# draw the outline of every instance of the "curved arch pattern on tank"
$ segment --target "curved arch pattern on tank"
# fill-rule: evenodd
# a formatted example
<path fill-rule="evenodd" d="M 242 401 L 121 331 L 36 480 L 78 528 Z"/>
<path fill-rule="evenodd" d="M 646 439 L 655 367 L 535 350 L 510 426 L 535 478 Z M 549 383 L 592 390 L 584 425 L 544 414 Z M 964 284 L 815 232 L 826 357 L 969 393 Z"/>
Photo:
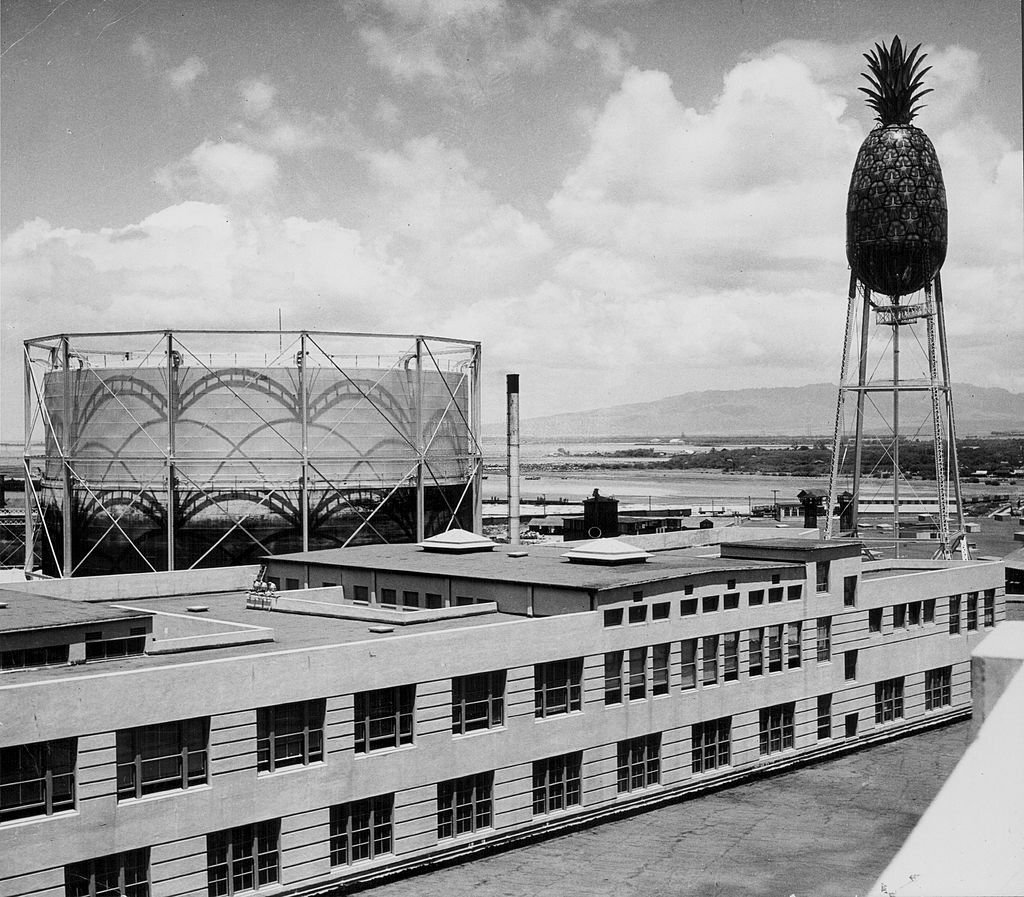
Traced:
<path fill-rule="evenodd" d="M 168 506 L 173 497 L 176 567 L 188 566 L 202 556 L 204 564 L 252 561 L 275 546 L 298 551 L 302 546 L 303 404 L 305 411 L 309 547 L 329 547 L 355 541 L 416 538 L 416 493 L 411 476 L 423 458 L 428 531 L 447 522 L 458 509 L 474 467 L 473 439 L 467 419 L 468 387 L 463 373 L 398 368 L 343 370 L 333 367 L 235 367 L 211 369 L 202 364 L 189 366 L 187 355 L 168 386 L 166 362 L 133 369 L 88 367 L 50 370 L 43 378 L 43 402 L 49 421 L 44 452 L 43 518 L 56 522 L 64 454 L 74 472 L 72 557 L 90 556 L 86 572 L 166 568 Z M 61 545 L 48 552 L 52 565 L 60 567 Z M 69 418 L 65 420 L 64 382 L 70 383 Z M 473 525 L 464 508 L 457 513 L 461 526 Z M 416 391 L 422 384 L 422 406 L 417 414 Z M 167 488 L 168 470 L 174 470 L 173 488 Z M 305 403 L 299 384 L 305 376 Z"/>

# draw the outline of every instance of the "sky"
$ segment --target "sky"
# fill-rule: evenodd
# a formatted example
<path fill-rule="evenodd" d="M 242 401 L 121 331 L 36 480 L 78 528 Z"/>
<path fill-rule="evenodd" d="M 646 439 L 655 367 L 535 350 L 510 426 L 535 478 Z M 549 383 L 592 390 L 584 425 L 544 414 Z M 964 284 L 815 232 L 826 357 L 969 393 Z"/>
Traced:
<path fill-rule="evenodd" d="M 859 92 L 864 51 L 895 34 L 928 52 L 927 105 L 915 122 L 931 137 L 943 168 L 950 212 L 949 252 L 942 273 L 953 380 L 1024 392 L 1024 242 L 1020 3 L 1011 0 L 691 0 L 684 2 L 453 0 L 0 0 L 0 223 L 1 441 L 22 438 L 21 342 L 59 332 L 177 328 L 268 328 L 305 329 L 436 334 L 482 342 L 485 422 L 504 417 L 504 373 L 520 373 L 524 418 L 714 389 L 838 382 L 846 306 L 845 201 L 854 159 L 873 119 Z"/>

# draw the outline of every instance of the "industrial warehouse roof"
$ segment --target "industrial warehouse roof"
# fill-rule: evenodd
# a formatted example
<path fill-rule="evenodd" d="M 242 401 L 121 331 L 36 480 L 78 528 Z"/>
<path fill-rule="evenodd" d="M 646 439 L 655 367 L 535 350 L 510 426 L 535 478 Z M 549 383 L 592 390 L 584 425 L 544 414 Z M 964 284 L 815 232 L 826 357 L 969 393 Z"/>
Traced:
<path fill-rule="evenodd" d="M 708 574 L 793 567 L 795 562 L 695 556 L 683 550 L 655 551 L 647 561 L 611 566 L 575 564 L 563 557 L 565 543 L 553 546 L 536 547 L 500 545 L 493 551 L 462 555 L 448 555 L 423 551 L 412 545 L 373 545 L 294 553 L 263 558 L 265 562 L 289 562 L 329 567 L 339 567 L 432 576 L 596 590 L 634 586 Z"/>
<path fill-rule="evenodd" d="M 146 611 L 131 611 L 66 599 L 56 598 L 22 592 L 4 587 L 0 592 L 0 603 L 7 607 L 0 607 L 0 633 L 5 633 L 86 625 L 96 623 L 143 618 L 152 616 Z"/>

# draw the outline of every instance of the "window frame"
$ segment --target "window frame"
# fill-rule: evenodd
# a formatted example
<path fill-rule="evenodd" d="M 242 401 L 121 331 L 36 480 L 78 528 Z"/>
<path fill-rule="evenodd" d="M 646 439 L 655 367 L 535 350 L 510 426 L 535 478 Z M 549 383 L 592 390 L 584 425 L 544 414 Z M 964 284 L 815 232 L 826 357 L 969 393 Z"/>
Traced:
<path fill-rule="evenodd" d="M 662 733 L 657 733 L 636 737 L 618 742 L 616 776 L 617 794 L 626 794 L 660 784 L 661 776 L 661 749 Z"/>
<path fill-rule="evenodd" d="M 795 748 L 795 702 L 786 702 L 759 710 L 759 750 L 760 756 L 767 756 Z"/>
<path fill-rule="evenodd" d="M 936 668 L 925 672 L 925 711 L 929 712 L 951 706 L 952 702 L 952 669 L 951 664 L 943 667 Z"/>
<path fill-rule="evenodd" d="M 731 716 L 714 719 L 691 725 L 691 771 L 696 775 L 731 765 Z"/>
<path fill-rule="evenodd" d="M 671 647 L 671 643 L 660 643 L 652 646 L 651 655 L 651 693 L 652 697 L 670 694 Z"/>
<path fill-rule="evenodd" d="M 905 677 L 898 676 L 875 683 L 875 724 L 878 725 L 903 719 L 905 711 Z"/>
<path fill-rule="evenodd" d="M 694 638 L 684 639 L 680 641 L 681 661 L 681 690 L 695 690 L 699 685 L 698 669 L 698 639 Z"/>
<path fill-rule="evenodd" d="M 756 627 L 748 630 L 748 677 L 759 677 L 765 674 L 765 662 L 764 644 L 765 636 L 764 627 Z"/>
<path fill-rule="evenodd" d="M 321 698 L 257 708 L 257 772 L 272 773 L 281 768 L 304 766 L 324 761 L 326 700 Z M 301 715 L 301 727 L 290 730 L 282 730 L 282 726 L 288 725 L 287 714 L 298 710 Z M 297 743 L 300 751 L 288 753 L 285 744 Z"/>
<path fill-rule="evenodd" d="M 701 687 L 708 687 L 718 685 L 720 674 L 718 652 L 720 641 L 720 634 L 713 634 L 701 637 Z"/>
<path fill-rule="evenodd" d="M 232 897 L 237 894 L 279 887 L 281 874 L 280 819 L 275 818 L 207 834 L 207 873 L 209 897 Z M 223 891 L 218 886 L 221 879 L 214 879 L 211 873 L 220 866 L 224 866 Z M 251 875 L 252 886 L 237 883 L 247 875 Z M 247 845 L 249 850 L 247 854 L 238 854 L 239 849 Z M 251 872 L 247 872 L 244 866 L 251 862 Z M 272 865 L 264 861 L 272 859 Z M 260 880 L 266 873 L 266 881 Z"/>
<path fill-rule="evenodd" d="M 974 632 L 978 630 L 978 592 L 967 592 L 965 627 L 967 632 Z"/>
<path fill-rule="evenodd" d="M 56 814 L 75 810 L 77 806 L 77 737 L 28 743 L 0 748 L 0 823 L 15 820 Z M 38 787 L 39 799 L 10 803 L 3 800 L 3 795 L 14 791 L 20 796 L 25 788 Z M 58 782 L 62 783 L 67 779 L 67 793 L 57 793 Z M 67 766 L 56 765 L 61 754 L 69 761 Z M 22 778 L 9 778 L 12 770 Z M 28 772 L 36 773 L 34 777 L 23 777 Z M 30 756 L 34 749 L 39 756 Z M 11 757 L 18 758 L 12 763 Z M 31 771 L 27 766 L 35 766 Z"/>
<path fill-rule="evenodd" d="M 948 629 L 950 635 L 959 635 L 962 631 L 962 594 L 949 595 L 948 620 Z"/>
<path fill-rule="evenodd" d="M 619 705 L 623 703 L 623 652 L 621 651 L 605 652 L 604 657 L 604 700 L 605 706 Z"/>
<path fill-rule="evenodd" d="M 582 711 L 582 687 L 583 657 L 577 657 L 550 661 L 534 665 L 534 718 L 539 719 Z M 564 701 L 558 699 L 558 695 L 564 691 L 565 696 Z"/>
<path fill-rule="evenodd" d="M 415 706 L 416 684 L 407 684 L 360 692 L 354 694 L 354 753 L 367 754 L 414 744 L 415 738 Z M 374 726 L 381 727 L 385 722 L 390 723 L 393 731 L 375 734 Z M 391 709 L 381 706 L 386 698 Z M 378 707 L 374 707 L 372 702 L 378 702 Z"/>
<path fill-rule="evenodd" d="M 532 800 L 533 816 L 546 815 L 573 807 L 582 805 L 582 750 L 541 759 L 533 762 L 532 789 Z"/>
<path fill-rule="evenodd" d="M 991 628 L 995 626 L 995 605 L 996 589 L 986 589 L 983 594 L 983 613 L 982 628 Z"/>
<path fill-rule="evenodd" d="M 816 625 L 816 659 L 818 663 L 830 663 L 832 658 L 831 645 L 832 616 L 817 618 Z"/>
<path fill-rule="evenodd" d="M 150 847 L 144 847 L 64 865 L 65 897 L 98 897 L 110 894 L 113 887 L 116 893 L 125 897 L 149 897 L 151 885 L 150 876 Z M 109 876 L 112 871 L 117 882 L 111 882 Z M 99 880 L 102 874 L 106 880 Z"/>
<path fill-rule="evenodd" d="M 740 631 L 722 633 L 722 649 L 723 653 L 722 676 L 722 682 L 738 681 L 739 675 Z"/>
<path fill-rule="evenodd" d="M 137 799 L 156 793 L 186 789 L 207 784 L 209 780 L 209 743 L 210 717 L 198 717 L 147 726 L 136 727 L 116 731 L 116 788 L 118 801 Z M 156 756 L 148 751 L 147 739 L 161 738 L 160 729 L 167 731 L 176 750 Z M 155 778 L 147 774 L 147 765 L 161 764 L 172 760 L 177 767 L 177 775 L 163 775 Z"/>
<path fill-rule="evenodd" d="M 817 732 L 817 740 L 821 741 L 832 737 L 832 693 L 817 696 L 816 716 Z"/>
<path fill-rule="evenodd" d="M 502 727 L 505 723 L 505 700 L 507 681 L 507 671 L 503 669 L 455 677 L 451 679 L 452 691 L 451 706 L 452 718 L 451 731 L 453 735 L 465 735 L 474 732 Z M 481 707 L 484 712 L 469 716 L 468 709 Z M 468 686 L 485 686 L 476 692 L 471 692 L 467 698 Z M 482 693 L 485 697 L 476 697 Z"/>
<path fill-rule="evenodd" d="M 394 793 L 389 793 L 330 806 L 329 835 L 329 859 L 331 868 L 350 866 L 392 853 L 394 849 Z M 355 856 L 357 846 L 368 850 L 365 855 Z M 354 820 L 363 823 L 357 827 L 353 824 Z"/>
<path fill-rule="evenodd" d="M 823 593 L 829 591 L 831 567 L 831 562 L 827 560 L 815 561 L 815 585 L 816 593 Z"/>
<path fill-rule="evenodd" d="M 447 780 L 437 784 L 437 837 L 439 841 L 450 839 L 493 827 L 493 787 L 494 773 L 489 771 Z"/>

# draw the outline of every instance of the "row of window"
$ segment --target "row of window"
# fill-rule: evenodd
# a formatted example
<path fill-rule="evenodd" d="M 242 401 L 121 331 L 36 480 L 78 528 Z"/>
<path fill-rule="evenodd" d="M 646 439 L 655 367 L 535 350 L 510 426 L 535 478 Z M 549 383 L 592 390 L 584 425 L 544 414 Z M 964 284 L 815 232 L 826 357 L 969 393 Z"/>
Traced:
<path fill-rule="evenodd" d="M 656 621 L 670 619 L 671 601 L 661 601 L 648 604 L 634 603 L 628 607 L 628 611 L 622 607 L 613 607 L 603 610 L 604 627 L 615 627 L 624 623 L 639 624 L 647 622 L 649 610 L 651 620 Z M 739 609 L 741 596 L 738 591 L 732 591 L 736 586 L 735 580 L 729 580 L 725 594 L 681 599 L 679 603 L 680 617 L 694 616 L 699 612 L 703 614 L 714 613 L 722 609 L 726 611 Z M 800 600 L 803 596 L 803 584 L 792 584 L 785 586 L 776 584 L 766 589 L 755 589 L 747 592 L 747 606 L 752 607 L 787 601 Z M 844 577 L 844 606 L 856 605 L 857 576 Z M 816 590 L 821 593 L 828 590 L 828 562 L 817 564 L 818 576 Z M 644 596 L 641 591 L 634 594 L 634 602 L 640 602 Z M 693 586 L 685 586 L 683 594 L 692 595 Z M 779 583 L 780 577 L 773 574 L 772 583 Z"/>
<path fill-rule="evenodd" d="M 105 637 L 101 631 L 86 632 L 84 637 L 85 643 L 85 662 L 91 662 L 144 654 L 146 640 L 146 627 L 130 627 L 128 636 Z M 0 670 L 24 669 L 58 665 L 65 665 L 69 663 L 70 645 L 65 643 L 53 645 L 10 649 L 0 651 Z"/>
<path fill-rule="evenodd" d="M 968 632 L 978 630 L 978 592 L 971 592 L 966 594 L 966 601 L 962 601 L 962 595 L 952 595 L 949 599 L 949 633 L 958 635 L 961 631 L 961 616 L 965 617 L 964 622 Z M 983 626 L 989 628 L 995 626 L 995 589 L 985 590 L 983 597 Z M 965 608 L 966 614 L 961 613 Z"/>

